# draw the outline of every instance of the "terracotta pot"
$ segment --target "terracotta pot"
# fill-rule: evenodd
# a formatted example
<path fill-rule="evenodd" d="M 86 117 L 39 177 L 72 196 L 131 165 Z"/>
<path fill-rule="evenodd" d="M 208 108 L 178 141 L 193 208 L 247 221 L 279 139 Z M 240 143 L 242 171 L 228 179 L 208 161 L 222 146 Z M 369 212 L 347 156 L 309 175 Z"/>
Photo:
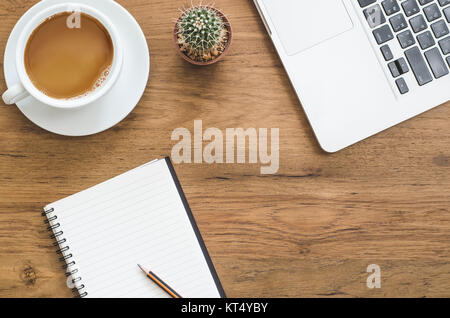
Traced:
<path fill-rule="evenodd" d="M 224 22 L 229 34 L 227 35 L 229 36 L 228 41 L 224 50 L 219 56 L 212 60 L 205 62 L 201 62 L 193 60 L 188 56 L 181 51 L 178 42 L 178 28 L 177 26 L 182 16 L 178 20 L 175 26 L 173 34 L 173 41 L 177 52 L 183 59 L 192 64 L 201 66 L 210 65 L 215 63 L 221 60 L 228 52 L 231 46 L 233 36 L 231 24 L 227 18 L 222 12 L 215 8 L 208 7 L 217 12 Z"/>

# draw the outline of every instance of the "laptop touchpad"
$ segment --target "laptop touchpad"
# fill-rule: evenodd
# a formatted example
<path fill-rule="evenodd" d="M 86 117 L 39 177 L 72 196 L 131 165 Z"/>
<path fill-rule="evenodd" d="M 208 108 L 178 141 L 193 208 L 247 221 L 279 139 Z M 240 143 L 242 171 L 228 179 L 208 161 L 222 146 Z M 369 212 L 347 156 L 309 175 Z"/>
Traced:
<path fill-rule="evenodd" d="M 312 0 L 308 1 L 298 0 L 263 0 L 278 35 L 288 55 L 294 55 L 345 32 L 353 28 L 353 24 L 342 0 Z"/>

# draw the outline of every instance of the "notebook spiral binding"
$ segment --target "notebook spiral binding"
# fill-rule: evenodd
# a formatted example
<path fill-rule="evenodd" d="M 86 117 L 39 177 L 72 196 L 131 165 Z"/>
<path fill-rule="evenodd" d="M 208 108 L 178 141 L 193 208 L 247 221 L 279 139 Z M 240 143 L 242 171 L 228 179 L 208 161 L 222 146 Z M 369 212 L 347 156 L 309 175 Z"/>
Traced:
<path fill-rule="evenodd" d="M 61 236 L 65 233 L 59 229 L 61 225 L 57 222 L 58 216 L 52 213 L 56 211 L 52 207 L 51 209 L 45 210 L 42 214 L 43 217 L 47 217 L 44 223 L 48 225 L 47 231 L 52 232 L 50 238 L 55 240 L 53 245 L 60 248 L 55 252 L 62 257 L 58 259 L 65 264 L 61 267 L 66 270 L 66 277 L 72 277 L 72 282 L 76 287 L 72 288 L 72 292 L 77 293 L 77 297 L 84 298 L 89 294 L 85 291 L 81 291 L 86 287 L 82 284 L 80 284 L 82 278 L 76 275 L 78 273 L 78 269 L 72 267 L 77 264 L 73 260 L 73 255 L 69 253 L 70 247 L 66 244 L 67 240 Z"/>

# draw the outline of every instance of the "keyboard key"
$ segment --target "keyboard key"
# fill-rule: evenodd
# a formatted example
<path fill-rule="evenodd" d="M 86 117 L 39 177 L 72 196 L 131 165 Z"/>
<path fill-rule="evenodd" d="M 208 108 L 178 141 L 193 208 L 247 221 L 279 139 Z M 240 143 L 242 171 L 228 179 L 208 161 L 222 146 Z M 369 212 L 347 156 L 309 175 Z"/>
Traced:
<path fill-rule="evenodd" d="M 414 33 L 418 33 L 426 29 L 427 29 L 427 24 L 424 17 L 421 14 L 414 17 L 409 20 L 411 26 L 414 32 Z"/>
<path fill-rule="evenodd" d="M 395 82 L 399 90 L 400 94 L 405 94 L 409 92 L 409 89 L 404 79 L 405 78 L 400 78 L 395 81 Z"/>
<path fill-rule="evenodd" d="M 392 76 L 395 78 L 401 75 L 400 71 L 397 66 L 397 65 L 394 60 L 394 62 L 389 63 L 388 66 L 388 67 L 390 71 Z"/>
<path fill-rule="evenodd" d="M 358 0 L 360 7 L 362 7 L 362 8 L 367 6 L 376 2 L 376 0 Z"/>
<path fill-rule="evenodd" d="M 394 36 L 388 25 L 385 25 L 375 30 L 374 29 L 373 33 L 377 42 L 379 45 L 383 44 L 388 41 L 392 40 L 394 37 Z"/>
<path fill-rule="evenodd" d="M 444 59 L 443 59 L 439 50 L 437 47 L 436 47 L 426 52 L 425 51 L 425 56 L 432 71 L 436 79 L 437 79 L 444 76 L 449 74 L 449 71 L 445 63 Z"/>
<path fill-rule="evenodd" d="M 450 36 L 438 42 L 444 55 L 450 54 Z"/>
<path fill-rule="evenodd" d="M 400 44 L 403 49 L 404 49 L 416 43 L 416 42 L 412 33 L 408 30 L 398 34 L 397 37 Z"/>
<path fill-rule="evenodd" d="M 443 7 L 447 5 L 448 4 L 450 4 L 450 0 L 439 0 L 439 3 L 441 7 Z"/>
<path fill-rule="evenodd" d="M 443 20 L 439 20 L 441 21 L 436 22 L 431 25 L 431 27 L 436 38 L 439 38 L 449 34 L 449 27 L 448 29 L 446 22 Z"/>
<path fill-rule="evenodd" d="M 397 0 L 384 0 L 382 3 L 382 5 L 386 14 L 387 15 L 389 16 L 400 11 L 400 8 L 398 4 Z"/>
<path fill-rule="evenodd" d="M 435 0 L 419 0 L 419 2 L 421 5 L 425 5 Z"/>
<path fill-rule="evenodd" d="M 431 22 L 436 20 L 440 18 L 442 15 L 438 6 L 434 3 L 424 8 L 423 10 L 428 21 Z"/>
<path fill-rule="evenodd" d="M 422 86 L 434 80 L 427 66 L 424 58 L 421 53 L 419 48 L 416 46 L 405 51 L 405 54 L 418 83 L 421 87 Z"/>
<path fill-rule="evenodd" d="M 420 45 L 423 50 L 427 49 L 435 45 L 436 43 L 430 31 L 427 31 L 423 33 L 418 35 L 417 38 L 418 41 Z"/>
<path fill-rule="evenodd" d="M 405 74 L 405 73 L 409 72 L 409 68 L 407 63 L 405 59 L 403 58 L 401 58 L 396 61 L 396 63 L 398 68 L 401 74 Z"/>
<path fill-rule="evenodd" d="M 370 27 L 374 28 L 385 23 L 386 19 L 379 4 L 370 7 L 364 10 L 363 12 Z"/>
<path fill-rule="evenodd" d="M 450 7 L 446 7 L 448 8 L 444 9 L 444 12 L 447 22 L 450 23 Z"/>
<path fill-rule="evenodd" d="M 393 77 L 395 78 L 408 72 L 409 72 L 409 69 L 407 64 L 404 58 L 401 58 L 388 64 L 388 66 Z"/>
<path fill-rule="evenodd" d="M 401 13 L 398 14 L 390 18 L 389 20 L 394 31 L 394 32 L 398 32 L 406 28 L 407 26 L 407 24 L 406 19 L 405 19 L 403 14 Z"/>
<path fill-rule="evenodd" d="M 403 2 L 402 1 L 402 6 L 405 13 L 407 17 L 411 16 L 419 12 L 420 10 L 416 0 L 408 0 Z"/>
<path fill-rule="evenodd" d="M 389 45 L 386 44 L 380 48 L 382 53 L 385 60 L 385 61 L 389 61 L 393 59 L 393 55 L 391 50 L 389 46 Z"/>
<path fill-rule="evenodd" d="M 446 59 L 449 66 L 450 66 L 450 56 L 448 57 L 446 58 L 448 59 Z"/>

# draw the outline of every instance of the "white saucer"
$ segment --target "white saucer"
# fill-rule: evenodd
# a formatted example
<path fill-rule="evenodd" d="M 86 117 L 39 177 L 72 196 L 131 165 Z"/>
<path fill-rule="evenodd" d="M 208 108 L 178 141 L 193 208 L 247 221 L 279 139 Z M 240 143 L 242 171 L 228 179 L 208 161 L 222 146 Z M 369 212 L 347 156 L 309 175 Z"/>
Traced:
<path fill-rule="evenodd" d="M 145 36 L 137 22 L 127 10 L 113 0 L 70 0 L 73 2 L 87 4 L 99 10 L 108 16 L 115 25 L 123 43 L 124 51 L 123 66 L 120 75 L 112 89 L 98 101 L 79 109 L 67 110 L 56 109 L 43 104 L 32 97 L 28 97 L 16 104 L 27 118 L 35 124 L 46 130 L 57 134 L 69 136 L 83 136 L 95 134 L 108 129 L 119 123 L 135 108 L 146 88 L 150 69 L 150 56 Z M 61 0 L 43 0 L 27 11 L 16 24 L 8 40 L 4 60 L 4 69 L 7 86 L 9 87 L 19 82 L 15 64 L 15 57 L 16 43 L 23 28 L 33 14 L 49 6 L 62 2 Z"/>

